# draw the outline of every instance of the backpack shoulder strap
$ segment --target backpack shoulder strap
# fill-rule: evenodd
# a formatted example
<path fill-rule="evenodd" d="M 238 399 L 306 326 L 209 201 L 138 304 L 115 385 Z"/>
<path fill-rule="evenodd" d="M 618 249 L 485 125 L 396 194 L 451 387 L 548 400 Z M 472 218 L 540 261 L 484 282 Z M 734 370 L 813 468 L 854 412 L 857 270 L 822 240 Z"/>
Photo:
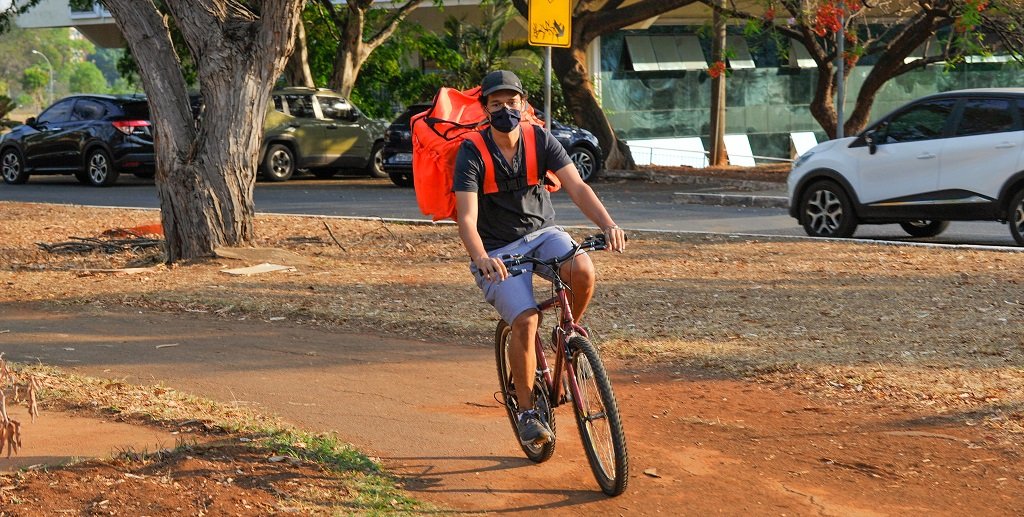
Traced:
<path fill-rule="evenodd" d="M 528 149 L 533 149 L 536 158 L 528 163 L 535 163 L 534 175 L 532 177 L 531 185 L 536 184 L 540 178 L 539 174 L 542 169 L 546 169 L 547 162 L 541 165 L 539 152 L 546 152 L 546 142 L 547 136 L 543 134 L 546 130 L 543 126 L 530 124 L 534 130 L 527 133 L 533 133 L 535 143 Z M 545 187 L 548 192 L 554 192 L 560 189 L 561 185 L 560 181 L 553 171 L 545 170 Z"/>
<path fill-rule="evenodd" d="M 528 185 L 535 185 L 538 183 L 540 166 L 538 161 L 536 129 L 539 127 L 529 123 L 521 124 L 521 136 L 523 139 L 523 143 L 525 154 L 525 161 Z"/>
<path fill-rule="evenodd" d="M 498 191 L 493 160 L 484 140 L 482 132 L 478 131 L 472 131 L 465 134 L 464 137 L 475 145 L 481 158 L 484 168 L 484 175 L 483 190 L 485 194 L 493 193 Z"/>

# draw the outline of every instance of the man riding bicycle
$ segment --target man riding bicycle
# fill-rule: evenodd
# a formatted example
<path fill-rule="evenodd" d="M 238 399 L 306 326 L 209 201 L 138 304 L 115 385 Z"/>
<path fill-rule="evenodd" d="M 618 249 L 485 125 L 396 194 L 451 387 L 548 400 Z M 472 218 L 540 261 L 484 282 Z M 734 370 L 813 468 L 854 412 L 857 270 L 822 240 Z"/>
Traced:
<path fill-rule="evenodd" d="M 470 268 L 486 299 L 511 326 L 509 360 L 518 401 L 518 428 L 521 442 L 539 444 L 551 441 L 554 435 L 534 410 L 532 396 L 536 363 L 534 344 L 540 318 L 533 293 L 532 274 L 510 275 L 500 257 L 511 253 L 545 259 L 560 256 L 572 250 L 574 244 L 570 236 L 554 222 L 554 210 L 545 183 L 550 181 L 543 172 L 552 170 L 565 191 L 586 217 L 605 232 L 609 250 L 622 252 L 625 247 L 625 234 L 615 223 L 593 191 L 583 180 L 562 146 L 548 133 L 530 124 L 520 124 L 526 94 L 518 77 L 511 71 L 499 70 L 487 74 L 482 81 L 480 99 L 490 123 L 489 128 L 463 142 L 456 157 L 453 188 L 455 192 L 459 235 L 471 259 Z M 560 275 L 570 280 L 572 313 L 581 319 L 593 294 L 596 272 L 589 256 L 583 253 L 561 267 Z"/>

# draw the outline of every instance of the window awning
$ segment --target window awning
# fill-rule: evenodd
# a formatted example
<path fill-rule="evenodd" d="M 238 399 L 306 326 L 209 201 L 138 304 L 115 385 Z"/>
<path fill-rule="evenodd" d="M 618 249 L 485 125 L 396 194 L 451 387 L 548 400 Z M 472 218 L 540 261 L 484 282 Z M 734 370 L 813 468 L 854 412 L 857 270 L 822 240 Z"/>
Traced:
<path fill-rule="evenodd" d="M 638 35 L 625 37 L 626 45 L 635 71 L 706 70 L 708 66 L 697 36 L 656 35 L 652 36 Z"/>
<path fill-rule="evenodd" d="M 744 37 L 737 35 L 729 35 L 726 39 L 726 47 L 730 54 L 734 56 L 728 59 L 729 67 L 733 69 L 752 69 L 756 67 L 751 55 L 748 45 Z"/>
<path fill-rule="evenodd" d="M 818 66 L 807 49 L 801 42 L 794 40 L 790 40 L 789 59 L 789 67 L 806 68 L 815 68 Z"/>
<path fill-rule="evenodd" d="M 907 56 L 904 60 L 906 64 L 925 57 L 933 57 L 941 55 L 943 47 L 936 36 L 932 36 L 927 42 L 916 49 Z"/>

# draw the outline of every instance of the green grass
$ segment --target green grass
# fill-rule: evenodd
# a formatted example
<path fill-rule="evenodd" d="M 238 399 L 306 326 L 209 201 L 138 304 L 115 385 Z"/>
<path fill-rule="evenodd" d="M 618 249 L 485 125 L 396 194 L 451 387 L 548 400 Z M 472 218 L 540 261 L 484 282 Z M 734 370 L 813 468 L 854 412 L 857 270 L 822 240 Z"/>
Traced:
<path fill-rule="evenodd" d="M 346 478 L 351 483 L 354 497 L 343 504 L 361 515 L 408 515 L 426 513 L 437 513 L 437 510 L 407 496 L 396 486 L 398 480 L 384 471 L 377 463 L 348 444 L 340 441 L 333 435 L 314 435 L 298 431 L 291 430 L 277 432 L 265 440 L 264 445 L 279 454 L 315 462 Z"/>

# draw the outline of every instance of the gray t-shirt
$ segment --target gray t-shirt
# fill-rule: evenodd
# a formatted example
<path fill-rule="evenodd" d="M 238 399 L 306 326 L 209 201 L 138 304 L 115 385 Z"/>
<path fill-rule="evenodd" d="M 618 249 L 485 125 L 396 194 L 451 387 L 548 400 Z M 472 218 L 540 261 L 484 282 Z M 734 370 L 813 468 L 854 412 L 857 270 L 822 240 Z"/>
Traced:
<path fill-rule="evenodd" d="M 453 192 L 478 192 L 478 207 L 477 230 L 487 251 L 500 248 L 534 231 L 553 225 L 555 215 L 549 193 L 544 186 L 544 170 L 557 171 L 569 164 L 571 160 L 559 142 L 541 128 L 534 126 L 537 135 L 536 139 L 540 181 L 537 185 L 491 194 L 483 194 L 484 164 L 475 144 L 468 140 L 463 142 L 456 157 L 453 187 Z M 484 130 L 484 140 L 492 156 L 496 180 L 500 182 L 504 179 L 522 177 L 524 186 L 526 174 L 524 140 L 520 137 L 518 149 L 510 165 L 505 159 L 490 135 L 490 130 Z"/>

